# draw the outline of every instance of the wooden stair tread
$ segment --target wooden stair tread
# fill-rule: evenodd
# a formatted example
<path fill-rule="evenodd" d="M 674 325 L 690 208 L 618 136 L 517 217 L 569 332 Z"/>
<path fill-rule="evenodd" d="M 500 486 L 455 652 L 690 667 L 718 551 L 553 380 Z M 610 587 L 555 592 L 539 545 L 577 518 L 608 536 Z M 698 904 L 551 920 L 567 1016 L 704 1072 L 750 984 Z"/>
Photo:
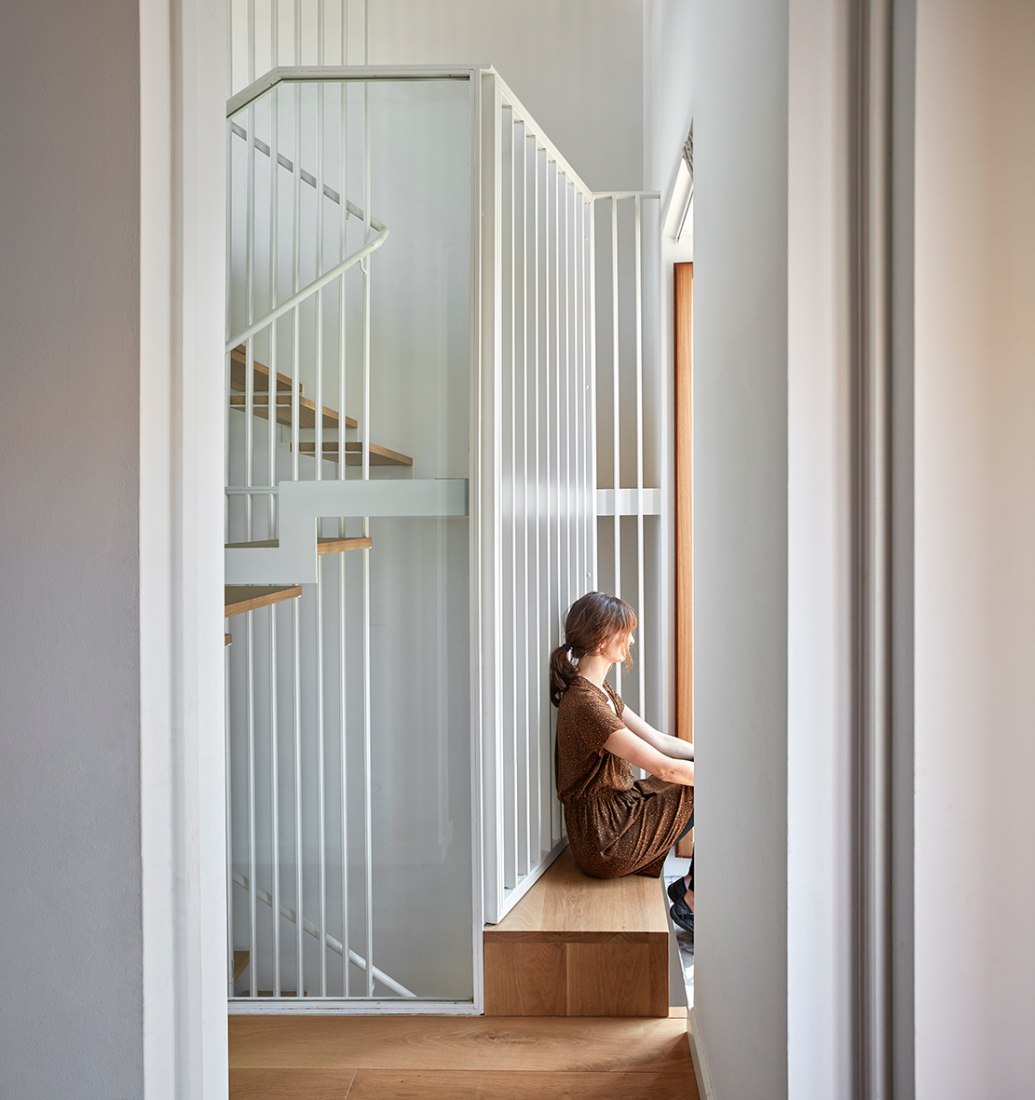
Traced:
<path fill-rule="evenodd" d="M 226 585 L 225 590 L 225 617 L 229 617 L 259 608 L 301 596 L 302 590 L 300 586 Z"/>
<path fill-rule="evenodd" d="M 247 374 L 247 359 L 245 345 L 238 345 L 231 353 L 231 389 L 243 392 L 246 388 Z M 255 392 L 268 392 L 270 371 L 266 365 L 253 360 L 253 388 Z M 278 372 L 276 377 L 277 381 L 277 390 L 291 392 L 292 388 L 292 378 Z M 298 382 L 298 391 L 302 392 L 302 383 Z"/>
<path fill-rule="evenodd" d="M 233 955 L 233 976 L 235 980 L 240 977 L 249 964 L 250 954 L 248 950 L 234 950 Z"/>
<path fill-rule="evenodd" d="M 317 554 L 321 556 L 372 548 L 372 538 L 368 537 L 320 537 L 317 541 Z M 279 548 L 279 539 L 245 542 L 225 544 L 227 549 Z"/>
<path fill-rule="evenodd" d="M 299 400 L 299 429 L 314 429 L 316 425 L 316 403 L 310 399 L 300 395 Z M 292 399 L 290 394 L 277 394 L 275 399 L 276 409 L 276 422 L 281 425 L 290 427 L 292 423 Z M 268 391 L 253 393 L 253 414 L 263 419 L 268 419 Z M 339 412 L 325 405 L 323 409 L 323 427 L 329 429 L 338 429 L 340 421 Z M 244 411 L 247 399 L 244 393 L 232 393 L 230 397 L 230 407 Z M 358 428 L 358 422 L 353 418 L 346 415 L 344 419 L 345 428 Z"/>
<path fill-rule="evenodd" d="M 224 633 L 224 645 L 227 646 L 232 644 L 232 634 L 228 633 Z"/>
<path fill-rule="evenodd" d="M 376 443 L 370 443 L 370 466 L 413 466 L 413 458 Z M 351 466 L 362 466 L 362 443 L 349 441 L 344 444 L 346 455 L 346 465 Z M 322 447 L 322 458 L 327 461 L 338 461 L 340 444 L 336 441 L 326 441 Z M 301 442 L 299 452 L 315 457 L 315 442 Z"/>
<path fill-rule="evenodd" d="M 570 848 L 566 848 L 542 877 L 498 925 L 485 925 L 485 940 L 508 937 L 534 938 L 544 942 L 552 940 L 599 942 L 601 936 L 620 938 L 625 935 L 661 934 L 667 937 L 669 930 L 665 897 L 657 879 L 634 875 L 616 879 L 601 880 L 587 877 L 576 867 Z"/>
<path fill-rule="evenodd" d="M 246 351 L 244 345 L 239 345 L 231 353 L 231 407 L 243 409 L 246 403 L 247 369 Z M 253 408 L 255 415 L 267 419 L 270 370 L 268 366 L 253 359 Z M 292 378 L 278 372 L 276 388 L 277 423 L 291 426 L 292 396 Z M 299 428 L 315 428 L 317 407 L 314 401 L 303 395 L 303 385 L 299 381 L 298 386 L 300 413 Z M 339 427 L 340 416 L 338 411 L 325 405 L 323 409 L 323 427 L 335 429 Z M 346 415 L 343 422 L 347 428 L 355 428 L 359 425 L 355 419 Z"/>

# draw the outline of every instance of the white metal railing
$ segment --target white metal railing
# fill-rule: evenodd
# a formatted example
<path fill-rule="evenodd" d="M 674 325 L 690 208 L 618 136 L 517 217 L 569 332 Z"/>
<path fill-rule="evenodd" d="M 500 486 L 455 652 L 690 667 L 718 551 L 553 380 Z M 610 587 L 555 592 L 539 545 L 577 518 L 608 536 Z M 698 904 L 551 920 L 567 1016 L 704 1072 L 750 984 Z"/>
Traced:
<path fill-rule="evenodd" d="M 535 881 L 563 845 L 563 822 L 554 792 L 552 718 L 545 661 L 558 640 L 564 612 L 574 599 L 594 586 L 596 525 L 593 444 L 593 290 L 592 193 L 499 76 L 487 71 L 481 84 L 482 288 L 482 443 L 480 641 L 482 668 L 480 706 L 483 758 L 485 920 L 496 923 Z"/>
<path fill-rule="evenodd" d="M 229 580 L 309 583 L 302 600 L 249 614 L 232 658 L 227 770 L 233 779 L 228 870 L 231 945 L 244 932 L 253 961 L 262 956 L 275 1000 L 287 1003 L 280 975 L 293 969 L 296 998 L 336 1002 L 412 996 L 406 973 L 396 973 L 374 938 L 371 551 L 330 564 L 316 557 L 315 533 L 332 521 L 335 534 L 371 536 L 370 516 L 470 516 L 470 625 L 474 887 L 471 940 L 477 1009 L 481 922 L 496 922 L 523 896 L 564 845 L 563 818 L 554 793 L 553 708 L 549 705 L 546 662 L 571 601 L 599 584 L 636 604 L 640 617 L 638 670 L 622 689 L 639 712 L 660 725 L 666 671 L 645 672 L 662 658 L 657 562 L 663 550 L 663 362 L 656 341 L 658 195 L 592 192 L 493 70 L 278 70 L 235 97 L 227 144 L 234 166 L 229 248 L 236 298 L 228 311 L 228 541 L 277 540 L 280 545 L 227 551 Z M 470 479 L 384 481 L 371 476 L 372 264 L 388 229 L 374 218 L 369 81 L 401 77 L 472 81 L 472 321 Z M 349 476 L 344 449 L 349 430 L 360 435 L 358 475 Z M 301 385 L 316 408 L 312 429 L 301 429 Z M 338 427 L 324 428 L 325 394 L 338 409 Z M 324 476 L 325 441 L 340 459 L 330 479 Z M 246 999 L 260 994 L 258 965 L 251 966 Z M 359 846 L 361 872 L 351 874 L 345 854 Z M 233 373 L 232 354 L 244 342 L 243 375 Z M 239 407 L 231 404 L 234 377 L 244 384 Z M 357 414 L 357 428 L 346 428 L 347 398 Z M 320 141 L 306 138 L 310 115 Z M 346 719 L 361 714 L 358 737 Z"/>
<path fill-rule="evenodd" d="M 594 204 L 599 271 L 607 273 L 606 291 L 598 297 L 599 448 L 597 453 L 600 478 L 594 506 L 599 528 L 597 563 L 601 586 L 635 606 L 639 619 L 633 676 L 624 676 L 621 666 L 614 667 L 615 686 L 637 712 L 659 726 L 665 726 L 666 690 L 670 667 L 664 628 L 666 617 L 661 579 L 670 536 L 664 522 L 666 510 L 662 485 L 666 448 L 670 445 L 665 413 L 668 382 L 663 370 L 669 359 L 658 346 L 660 196 L 653 192 L 597 192 Z"/>

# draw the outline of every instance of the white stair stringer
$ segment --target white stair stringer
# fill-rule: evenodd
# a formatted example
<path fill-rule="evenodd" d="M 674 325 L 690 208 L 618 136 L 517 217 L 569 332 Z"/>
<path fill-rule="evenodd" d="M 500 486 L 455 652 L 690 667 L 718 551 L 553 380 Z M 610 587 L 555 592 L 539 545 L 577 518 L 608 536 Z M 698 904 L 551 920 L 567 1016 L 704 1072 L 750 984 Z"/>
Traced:
<path fill-rule="evenodd" d="M 468 515 L 468 479 L 394 480 L 359 480 L 285 481 L 278 485 L 279 543 L 278 547 L 232 548 L 225 550 L 225 583 L 235 585 L 303 584 L 316 583 L 318 578 L 317 522 L 320 518 L 459 517 Z"/>

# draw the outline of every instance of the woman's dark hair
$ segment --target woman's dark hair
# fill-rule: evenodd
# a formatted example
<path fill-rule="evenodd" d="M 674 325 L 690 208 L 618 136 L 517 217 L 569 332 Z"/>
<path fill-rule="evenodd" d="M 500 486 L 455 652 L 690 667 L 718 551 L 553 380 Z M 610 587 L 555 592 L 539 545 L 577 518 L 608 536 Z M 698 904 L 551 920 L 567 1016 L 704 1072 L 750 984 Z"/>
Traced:
<path fill-rule="evenodd" d="M 565 617 L 564 629 L 566 642 L 552 652 L 549 663 L 550 671 L 550 698 L 554 706 L 559 706 L 562 694 L 578 674 L 575 662 L 585 655 L 600 652 L 616 635 L 631 633 L 637 626 L 637 617 L 632 607 L 617 597 L 599 592 L 590 592 L 581 597 L 571 605 Z M 626 667 L 631 666 L 631 656 L 627 658 Z"/>

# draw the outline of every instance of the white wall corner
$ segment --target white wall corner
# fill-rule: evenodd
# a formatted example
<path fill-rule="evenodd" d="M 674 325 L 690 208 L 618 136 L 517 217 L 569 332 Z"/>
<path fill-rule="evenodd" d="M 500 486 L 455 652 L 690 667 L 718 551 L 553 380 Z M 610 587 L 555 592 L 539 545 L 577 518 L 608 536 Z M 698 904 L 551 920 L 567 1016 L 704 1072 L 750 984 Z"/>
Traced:
<path fill-rule="evenodd" d="M 222 509 L 224 285 L 226 0 L 165 0 L 140 4 L 140 484 L 140 685 L 144 1095 L 147 1099 L 186 1096 L 208 1100 L 227 1096 L 225 813 L 223 722 L 224 660 L 219 609 L 222 598 Z"/>
<path fill-rule="evenodd" d="M 701 1031 L 700 1021 L 695 1008 L 691 1008 L 688 1013 L 687 1020 L 688 1039 L 699 1093 L 702 1100 L 717 1100 L 717 1094 L 709 1068 Z"/>

